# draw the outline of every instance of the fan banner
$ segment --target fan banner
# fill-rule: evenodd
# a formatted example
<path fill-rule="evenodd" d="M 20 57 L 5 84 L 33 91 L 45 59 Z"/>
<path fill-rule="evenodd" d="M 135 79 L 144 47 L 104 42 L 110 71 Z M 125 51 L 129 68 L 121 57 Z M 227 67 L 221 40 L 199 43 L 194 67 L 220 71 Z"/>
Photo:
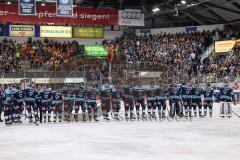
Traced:
<path fill-rule="evenodd" d="M 30 15 L 36 15 L 36 1 L 34 0 L 19 0 L 18 6 L 19 14 L 20 15 L 28 16 L 28 15 L 32 16 Z"/>
<path fill-rule="evenodd" d="M 118 12 L 116 9 L 110 8 L 98 8 L 98 9 L 91 7 L 74 7 L 73 10 L 73 16 L 71 17 L 61 17 L 57 16 L 56 11 L 56 6 L 54 5 L 50 6 L 48 5 L 44 6 L 38 5 L 36 6 L 36 10 L 37 14 L 33 16 L 26 16 L 18 15 L 18 10 L 17 8 L 18 4 L 0 4 L 0 20 L 1 22 L 22 23 L 44 23 L 65 24 L 74 24 L 95 25 L 117 25 L 118 23 Z"/>
<path fill-rule="evenodd" d="M 133 9 L 126 9 L 124 10 L 119 10 L 119 19 L 118 23 L 119 25 L 128 26 L 144 26 L 144 14 L 142 14 L 141 10 Z"/>
<path fill-rule="evenodd" d="M 73 17 L 73 1 L 71 0 L 56 0 L 56 10 L 57 16 L 62 17 Z"/>

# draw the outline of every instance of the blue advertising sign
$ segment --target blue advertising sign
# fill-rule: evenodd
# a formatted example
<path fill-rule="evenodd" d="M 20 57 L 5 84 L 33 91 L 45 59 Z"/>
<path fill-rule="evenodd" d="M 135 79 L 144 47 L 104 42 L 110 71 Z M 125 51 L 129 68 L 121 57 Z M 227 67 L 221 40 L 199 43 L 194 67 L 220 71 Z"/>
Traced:
<path fill-rule="evenodd" d="M 4 36 L 5 28 L 4 24 L 0 24 L 0 36 Z"/>
<path fill-rule="evenodd" d="M 193 26 L 191 27 L 186 27 L 185 30 L 187 32 L 196 32 L 197 31 L 197 27 Z"/>
<path fill-rule="evenodd" d="M 36 15 L 36 1 L 34 0 L 19 0 L 19 6 L 18 4 L 19 11 L 19 15 L 27 15 L 25 16 L 30 15 Z"/>
<path fill-rule="evenodd" d="M 151 29 L 140 29 L 140 33 L 151 33 Z"/>
<path fill-rule="evenodd" d="M 73 1 L 71 0 L 56 0 L 56 10 L 57 16 L 62 17 L 72 17 L 73 15 Z"/>

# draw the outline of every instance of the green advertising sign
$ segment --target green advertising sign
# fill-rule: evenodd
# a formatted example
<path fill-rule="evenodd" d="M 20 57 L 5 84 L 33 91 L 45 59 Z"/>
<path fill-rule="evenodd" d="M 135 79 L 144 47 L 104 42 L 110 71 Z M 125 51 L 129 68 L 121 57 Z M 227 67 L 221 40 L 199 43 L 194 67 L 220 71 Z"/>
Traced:
<path fill-rule="evenodd" d="M 104 32 L 103 28 L 99 27 L 83 27 L 75 26 L 77 27 L 73 27 L 73 37 L 76 38 L 103 38 L 104 36 Z"/>
<path fill-rule="evenodd" d="M 107 52 L 106 48 L 102 45 L 97 45 L 87 44 L 89 45 L 84 45 L 85 55 L 88 56 L 101 57 L 105 57 L 107 56 Z"/>

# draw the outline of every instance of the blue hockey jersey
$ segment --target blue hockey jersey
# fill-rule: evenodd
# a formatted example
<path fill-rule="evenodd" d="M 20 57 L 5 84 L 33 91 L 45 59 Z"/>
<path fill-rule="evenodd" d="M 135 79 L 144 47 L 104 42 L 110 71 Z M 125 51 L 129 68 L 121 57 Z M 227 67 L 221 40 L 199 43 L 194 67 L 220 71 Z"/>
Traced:
<path fill-rule="evenodd" d="M 204 101 L 212 101 L 213 99 L 214 90 L 210 87 L 207 87 L 207 88 L 203 90 Z"/>

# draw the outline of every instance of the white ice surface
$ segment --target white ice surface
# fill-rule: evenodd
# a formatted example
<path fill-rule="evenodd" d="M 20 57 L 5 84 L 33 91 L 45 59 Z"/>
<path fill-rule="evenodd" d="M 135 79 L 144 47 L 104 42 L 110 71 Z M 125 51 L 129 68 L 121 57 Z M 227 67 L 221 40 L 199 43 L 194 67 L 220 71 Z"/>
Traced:
<path fill-rule="evenodd" d="M 235 116 L 231 119 L 222 119 L 218 117 L 219 109 L 215 103 L 214 110 L 214 116 L 212 119 L 208 118 L 200 119 L 198 118 L 191 121 L 169 122 L 167 120 L 162 122 L 158 121 L 146 122 L 127 122 L 123 121 L 119 122 L 80 123 L 58 124 L 45 124 L 37 126 L 24 123 L 21 125 L 15 125 L 7 127 L 0 123 L 0 160 L 240 160 L 240 119 Z M 233 108 L 240 115 L 240 106 Z"/>

